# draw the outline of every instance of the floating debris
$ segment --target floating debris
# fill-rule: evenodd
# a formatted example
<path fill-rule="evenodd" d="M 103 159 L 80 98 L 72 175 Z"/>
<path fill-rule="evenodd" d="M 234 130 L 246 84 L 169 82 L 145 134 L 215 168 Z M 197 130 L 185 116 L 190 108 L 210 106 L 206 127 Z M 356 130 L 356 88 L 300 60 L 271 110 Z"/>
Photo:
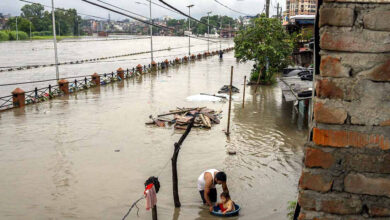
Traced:
<path fill-rule="evenodd" d="M 230 87 L 230 85 L 225 85 L 217 92 L 220 93 L 229 93 Z M 239 89 L 237 87 L 233 86 L 232 87 L 232 93 L 239 93 Z"/>
<path fill-rule="evenodd" d="M 219 124 L 222 111 L 216 111 L 212 109 L 208 109 L 207 107 L 198 107 L 196 108 L 177 108 L 176 110 L 172 110 L 168 113 L 157 115 L 157 118 L 155 118 L 151 115 L 148 117 L 152 120 L 144 124 L 149 125 L 154 125 L 160 127 L 166 127 L 167 123 L 170 126 L 174 125 L 174 128 L 177 129 L 185 130 L 193 117 L 195 117 L 194 127 L 210 129 L 213 124 Z"/>
<path fill-rule="evenodd" d="M 186 98 L 187 101 L 204 101 L 217 102 L 221 101 L 223 102 L 227 100 L 227 97 L 222 95 L 209 94 L 203 93 L 198 94 L 200 95 L 193 95 Z"/>

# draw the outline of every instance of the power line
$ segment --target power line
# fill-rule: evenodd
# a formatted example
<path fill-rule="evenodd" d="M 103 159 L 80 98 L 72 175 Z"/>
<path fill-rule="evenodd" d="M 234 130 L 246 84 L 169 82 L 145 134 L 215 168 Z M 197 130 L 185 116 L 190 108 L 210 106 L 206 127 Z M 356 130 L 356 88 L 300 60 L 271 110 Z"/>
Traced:
<path fill-rule="evenodd" d="M 35 4 L 37 4 L 51 9 L 51 6 L 45 5 L 40 3 L 28 1 L 26 0 L 18 0 L 26 3 Z M 107 18 L 100 17 L 92 15 L 85 14 L 83 13 L 77 12 L 77 14 L 86 16 L 93 17 L 98 19 L 102 19 L 106 20 Z M 67 11 L 66 9 L 59 8 L 55 8 L 56 10 Z"/>
<path fill-rule="evenodd" d="M 138 21 L 142 23 L 143 23 L 154 26 L 155 27 L 162 28 L 166 29 L 173 30 L 173 28 L 165 27 L 167 26 L 157 25 L 148 21 L 143 20 L 127 14 L 121 12 L 104 6 L 87 0 L 80 0 L 89 4 L 94 5 L 101 8 L 108 10 L 113 12 Z"/>
<path fill-rule="evenodd" d="M 175 13 L 181 14 L 176 11 L 166 7 L 162 5 L 156 3 L 150 0 L 144 0 L 148 2 L 151 1 L 151 3 L 165 9 Z"/>
<path fill-rule="evenodd" d="M 208 25 L 208 24 L 201 21 L 195 18 L 190 16 L 176 8 L 171 5 L 167 3 L 162 0 L 158 0 L 162 3 L 172 9 L 176 11 L 180 14 L 197 22 L 205 25 L 208 26 L 215 27 L 212 25 Z"/>
<path fill-rule="evenodd" d="M 102 3 L 113 7 L 119 9 L 130 13 L 144 18 L 146 19 L 150 19 L 149 18 L 144 16 L 130 11 L 119 7 L 106 2 L 101 0 L 96 0 Z"/>
<path fill-rule="evenodd" d="M 228 6 L 222 3 L 217 0 L 213 0 L 222 6 L 234 12 L 247 16 L 251 16 L 251 15 L 244 13 L 241 12 L 231 8 Z"/>

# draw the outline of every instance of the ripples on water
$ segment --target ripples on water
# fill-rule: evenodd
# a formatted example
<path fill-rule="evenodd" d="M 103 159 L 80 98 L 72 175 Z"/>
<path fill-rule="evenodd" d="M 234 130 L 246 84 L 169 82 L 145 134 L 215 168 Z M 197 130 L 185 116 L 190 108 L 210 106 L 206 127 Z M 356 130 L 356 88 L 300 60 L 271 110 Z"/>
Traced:
<path fill-rule="evenodd" d="M 215 93 L 224 84 L 228 84 L 230 77 L 230 65 L 235 66 L 234 85 L 242 89 L 242 77 L 250 72 L 251 64 L 237 64 L 230 53 L 221 62 L 215 57 L 174 68 L 166 71 L 96 88 L 21 109 L 4 112 L 0 115 L 0 190 L 0 219 L 121 219 L 131 203 L 143 193 L 143 183 L 149 176 L 158 174 L 162 185 L 158 198 L 159 219 L 214 219 L 202 205 L 196 187 L 196 179 L 204 169 L 213 168 L 224 170 L 228 175 L 228 184 L 233 200 L 243 207 L 239 219 L 285 219 L 287 202 L 296 199 L 298 178 L 301 170 L 302 151 L 307 129 L 297 126 L 297 119 L 293 113 L 292 104 L 283 101 L 280 89 L 276 86 L 262 86 L 254 97 L 254 88 L 247 87 L 245 108 L 241 109 L 242 93 L 234 95 L 231 134 L 228 140 L 223 131 L 227 122 L 227 103 L 213 102 L 188 102 L 186 97 L 204 92 Z M 221 123 L 210 130 L 193 130 L 184 143 L 180 152 L 178 164 L 179 174 L 179 189 L 182 206 L 181 210 L 173 208 L 170 163 L 173 145 L 180 137 L 181 133 L 170 128 L 156 128 L 143 125 L 150 115 L 185 106 L 205 106 L 224 111 Z M 74 67 L 91 72 L 106 68 L 112 69 L 126 63 L 114 62 L 109 66 L 85 64 Z M 140 218 L 133 212 L 128 219 L 151 219 L 150 213 L 144 210 L 144 205 L 140 204 Z M 234 149 L 238 153 L 233 156 L 227 155 L 226 149 Z M 114 43 L 127 44 L 125 40 Z M 169 166 L 162 170 L 167 161 Z"/>

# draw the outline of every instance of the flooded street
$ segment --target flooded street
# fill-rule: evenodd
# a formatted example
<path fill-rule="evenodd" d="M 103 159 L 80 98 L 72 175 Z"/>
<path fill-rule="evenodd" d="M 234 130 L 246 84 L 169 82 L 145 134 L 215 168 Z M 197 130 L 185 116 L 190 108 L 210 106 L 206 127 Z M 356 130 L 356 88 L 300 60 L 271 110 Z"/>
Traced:
<path fill-rule="evenodd" d="M 228 178 L 228 186 L 233 200 L 242 207 L 240 216 L 230 219 L 286 219 L 288 201 L 296 200 L 298 180 L 301 172 L 303 149 L 307 134 L 306 126 L 299 126 L 291 104 L 283 101 L 281 90 L 278 86 L 261 86 L 254 96 L 254 88 L 247 86 L 245 109 L 241 107 L 244 75 L 249 75 L 253 63 L 237 63 L 233 57 L 234 52 L 228 52 L 222 61 L 216 56 L 171 68 L 167 71 L 162 71 L 91 89 L 22 108 L 0 113 L 0 219 L 121 219 L 135 200 L 142 196 L 144 189 L 144 181 L 150 176 L 159 176 L 161 188 L 158 194 L 158 219 L 220 219 L 209 215 L 208 208 L 202 205 L 197 186 L 197 178 L 205 169 L 214 168 L 226 171 Z M 182 132 L 176 131 L 171 127 L 161 128 L 145 126 L 149 116 L 180 107 L 192 107 L 205 106 L 212 109 L 223 110 L 221 124 L 213 126 L 210 130 L 193 129 L 181 147 L 178 162 L 179 192 L 182 207 L 176 210 L 173 203 L 170 159 L 172 155 L 175 142 L 179 140 Z M 60 46 L 60 61 L 66 61 L 111 55 L 118 55 L 136 51 L 148 51 L 149 39 L 141 39 L 136 42 L 126 40 L 111 42 L 68 42 Z M 65 76 L 110 72 L 120 67 L 129 69 L 139 63 L 149 64 L 150 54 L 144 54 L 98 62 L 60 66 L 60 73 Z M 220 87 L 230 82 L 230 66 L 234 66 L 234 84 L 241 92 L 233 96 L 230 139 L 225 136 L 228 102 L 187 101 L 186 97 L 202 93 L 217 93 Z M 2 66 L 15 65 L 12 59 L 22 66 L 32 63 L 52 63 L 53 50 L 49 50 L 41 55 L 19 57 L 7 58 L 4 48 L 10 51 L 39 46 L 39 41 L 20 47 L 15 43 L 0 44 L 1 49 L 0 56 Z M 0 73 L 2 83 L 55 78 L 55 72 L 53 67 Z M 155 53 L 158 61 L 186 55 L 188 38 L 156 37 L 158 49 L 180 47 L 184 48 Z M 127 219 L 151 219 L 151 212 L 145 210 L 144 200 L 139 205 L 139 218 L 135 208 Z M 207 50 L 207 41 L 191 40 L 196 45 L 191 50 L 195 52 Z M 9 95 L 14 87 L 0 87 L 0 95 Z M 42 85 L 47 86 L 48 82 L 41 84 L 21 86 L 25 90 Z M 237 150 L 237 155 L 227 155 L 227 148 Z M 212 44 L 212 50 L 218 49 L 220 44 Z M 223 48 L 233 44 L 224 41 Z M 217 186 L 218 194 L 223 191 Z"/>

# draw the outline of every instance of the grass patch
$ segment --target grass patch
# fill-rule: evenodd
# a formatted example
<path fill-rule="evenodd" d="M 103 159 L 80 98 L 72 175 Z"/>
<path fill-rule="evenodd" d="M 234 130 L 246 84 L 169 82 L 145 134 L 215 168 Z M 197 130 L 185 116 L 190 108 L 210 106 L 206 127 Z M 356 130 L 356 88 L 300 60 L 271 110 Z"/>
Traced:
<path fill-rule="evenodd" d="M 53 39 L 53 36 L 34 36 L 30 39 L 35 40 L 46 40 Z M 69 39 L 76 38 L 80 38 L 77 36 L 56 36 L 57 41 L 58 40 Z"/>

